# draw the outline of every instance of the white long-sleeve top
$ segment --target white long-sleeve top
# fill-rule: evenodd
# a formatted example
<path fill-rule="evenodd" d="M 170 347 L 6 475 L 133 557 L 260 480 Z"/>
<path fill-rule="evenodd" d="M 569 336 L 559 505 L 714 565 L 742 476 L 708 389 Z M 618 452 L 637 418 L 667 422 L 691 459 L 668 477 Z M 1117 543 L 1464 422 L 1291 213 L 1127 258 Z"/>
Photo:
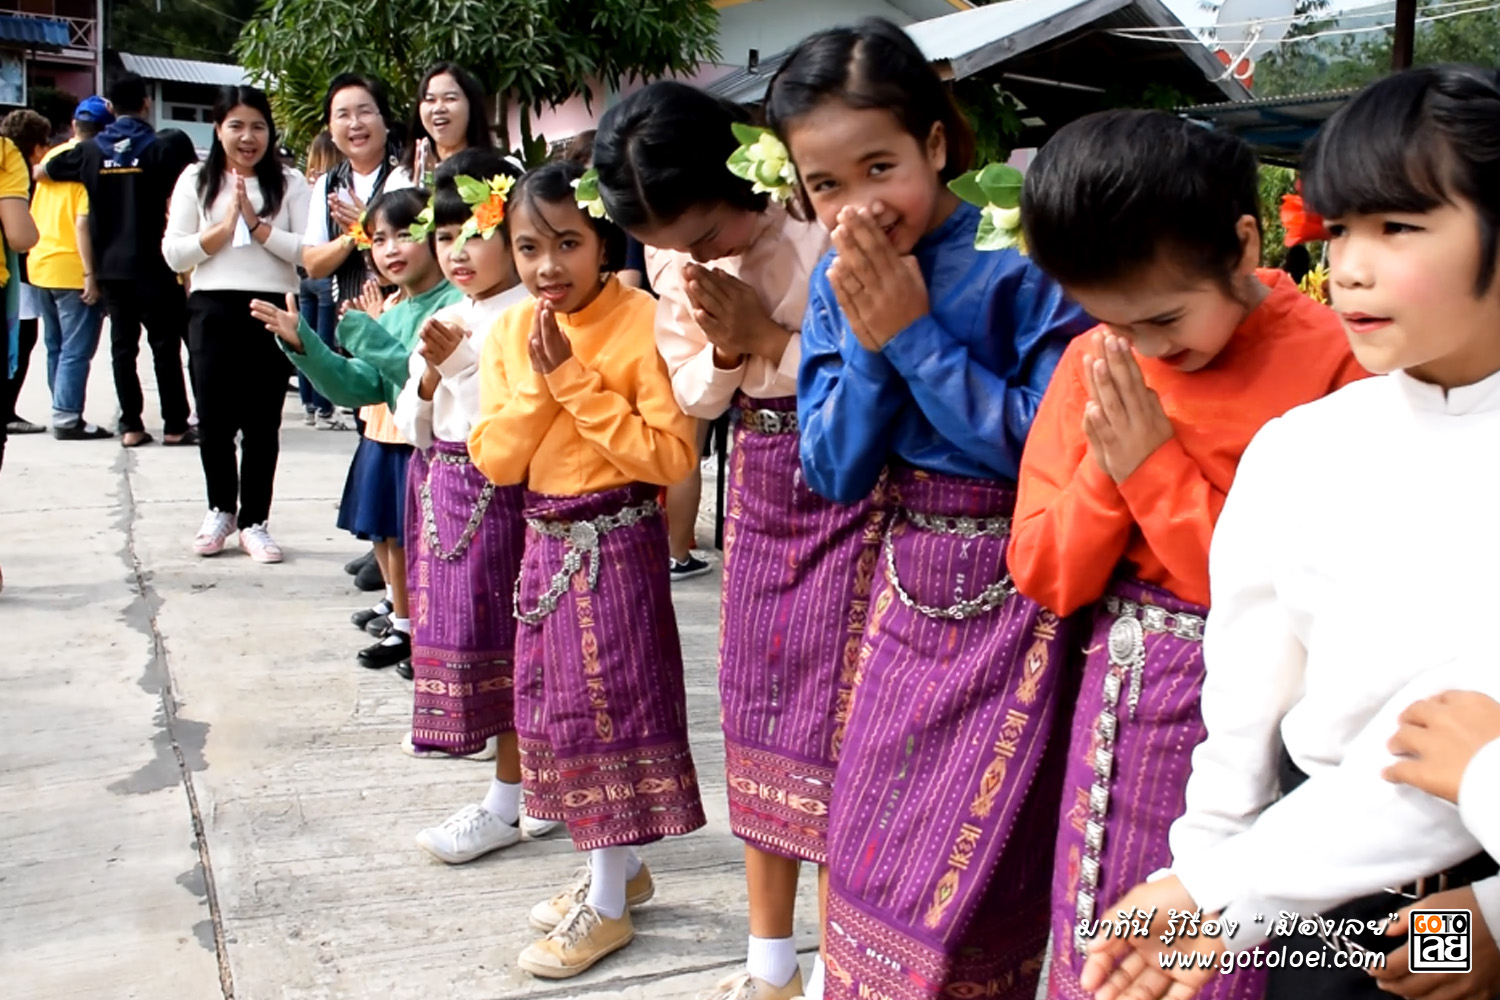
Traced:
<path fill-rule="evenodd" d="M 657 346 L 668 367 L 677 401 L 686 414 L 706 419 L 716 418 L 729 407 L 736 389 L 755 399 L 794 396 L 801 350 L 801 329 L 808 302 L 810 275 L 831 245 L 828 234 L 817 221 L 803 222 L 789 215 L 785 209 L 773 203 L 761 215 L 751 245 L 742 255 L 714 261 L 706 265 L 742 280 L 755 290 L 771 319 L 792 333 L 779 364 L 761 356 L 749 356 L 732 370 L 716 367 L 713 347 L 693 317 L 683 269 L 693 258 L 680 252 L 646 248 L 647 274 L 659 299 L 656 322 Z"/>
<path fill-rule="evenodd" d="M 234 246 L 234 240 L 211 256 L 201 247 L 200 235 L 232 214 L 240 213 L 233 181 L 226 178 L 212 205 L 206 211 L 198 195 L 197 180 L 205 164 L 190 165 L 179 177 L 169 203 L 168 220 L 162 243 L 163 256 L 169 266 L 178 273 L 192 272 L 193 291 L 243 291 L 296 294 L 301 287 L 296 268 L 302 259 L 302 235 L 308 221 L 310 187 L 302 174 L 293 168 L 283 167 L 287 188 L 276 214 L 264 217 L 272 229 L 263 244 L 252 239 L 247 245 Z M 260 209 L 265 205 L 258 180 L 253 177 L 246 179 L 246 191 L 253 205 Z"/>
<path fill-rule="evenodd" d="M 1380 776 L 1393 759 L 1386 747 L 1401 710 L 1414 701 L 1453 687 L 1500 695 L 1500 671 L 1493 653 L 1493 622 L 1500 606 L 1500 519 L 1494 507 L 1500 481 L 1500 375 L 1448 392 L 1399 374 L 1357 382 L 1267 424 L 1246 451 L 1213 538 L 1210 561 L 1212 609 L 1206 631 L 1202 709 L 1208 736 L 1195 750 L 1184 815 L 1171 828 L 1173 871 L 1205 912 L 1221 909 L 1242 928 L 1229 946 L 1252 947 L 1269 931 L 1281 909 L 1311 916 L 1358 897 L 1440 871 L 1481 850 L 1455 806 Z M 1488 924 L 1500 936 L 1500 877 L 1473 887 Z M 1282 746 L 1309 780 L 1278 802 L 1278 759 Z"/>
<path fill-rule="evenodd" d="M 1492 857 L 1500 857 L 1500 738 L 1484 746 L 1471 760 L 1464 773 L 1459 792 L 1458 809 L 1465 826 Z"/>
<path fill-rule="evenodd" d="M 422 400 L 418 390 L 428 362 L 414 350 L 409 363 L 410 376 L 398 397 L 394 418 L 402 438 L 421 450 L 430 449 L 435 440 L 459 443 L 467 442 L 470 430 L 479 418 L 479 384 L 478 369 L 480 350 L 493 325 L 508 308 L 530 298 L 526 288 L 519 284 L 501 293 L 479 301 L 467 297 L 435 314 L 434 319 L 467 331 L 467 335 L 438 369 L 442 377 L 430 400 Z"/>

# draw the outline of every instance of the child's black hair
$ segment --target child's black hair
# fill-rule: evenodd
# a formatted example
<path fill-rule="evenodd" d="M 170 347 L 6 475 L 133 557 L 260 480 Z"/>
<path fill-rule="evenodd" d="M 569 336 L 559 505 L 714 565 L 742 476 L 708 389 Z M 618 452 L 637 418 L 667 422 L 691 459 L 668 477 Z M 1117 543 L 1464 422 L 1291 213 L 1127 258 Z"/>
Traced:
<path fill-rule="evenodd" d="M 740 144 L 731 125 L 752 121 L 747 109 L 678 81 L 660 81 L 634 93 L 605 113 L 594 137 L 593 164 L 599 175 L 600 192 L 610 218 L 625 229 L 673 223 L 691 208 L 726 203 L 743 211 L 760 212 L 766 209 L 769 195 L 753 193 L 751 183 L 730 173 L 725 163 Z"/>
<path fill-rule="evenodd" d="M 1208 129 L 1163 111 L 1119 110 L 1090 114 L 1063 127 L 1037 154 L 1024 179 L 1021 214 L 1029 254 L 1042 269 L 1061 284 L 1088 287 L 1126 282 L 1157 261 L 1172 260 L 1184 274 L 1207 278 L 1227 290 L 1245 252 L 1236 225 L 1247 215 L 1260 220 L 1257 161 L 1249 146 L 1234 136 Z"/>
<path fill-rule="evenodd" d="M 623 230 L 608 219 L 597 219 L 578 207 L 574 183 L 585 174 L 585 168 L 578 162 L 563 160 L 549 162 L 526 173 L 511 191 L 510 202 L 512 206 L 524 205 L 538 225 L 545 228 L 548 224 L 537 203 L 566 204 L 576 210 L 594 228 L 605 247 L 605 260 L 602 270 L 615 273 L 623 267 L 626 249 L 626 236 Z"/>
<path fill-rule="evenodd" d="M 432 202 L 434 224 L 438 226 L 461 225 L 473 214 L 473 207 L 465 202 L 456 185 L 456 177 L 466 176 L 485 184 L 494 176 L 503 175 L 516 179 L 523 173 L 512 161 L 494 148 L 468 148 L 457 153 L 442 162 L 436 170 Z"/>
<path fill-rule="evenodd" d="M 424 190 L 413 188 L 405 188 L 381 193 L 370 202 L 366 211 L 366 231 L 371 232 L 378 227 L 378 220 L 384 218 L 391 228 L 400 231 L 405 231 L 414 223 L 427 204 L 428 196 Z"/>
<path fill-rule="evenodd" d="M 974 135 L 951 95 L 913 40 L 895 24 L 880 18 L 866 18 L 853 27 L 839 27 L 819 32 L 803 40 L 771 79 L 764 109 L 771 129 L 785 140 L 790 123 L 830 99 L 838 100 L 854 110 L 882 109 L 892 113 L 919 143 L 926 143 L 935 124 L 944 125 L 948 156 L 941 174 L 943 181 L 952 180 L 970 168 L 974 154 Z"/>
<path fill-rule="evenodd" d="M 1478 214 L 1481 254 L 1475 292 L 1482 297 L 1494 282 L 1500 242 L 1500 77 L 1494 69 L 1449 65 L 1415 68 L 1382 79 L 1366 87 L 1328 120 L 1305 152 L 1303 164 L 1304 195 L 1310 207 L 1326 217 L 1391 213 L 1422 213 L 1461 198 L 1471 203 Z"/>

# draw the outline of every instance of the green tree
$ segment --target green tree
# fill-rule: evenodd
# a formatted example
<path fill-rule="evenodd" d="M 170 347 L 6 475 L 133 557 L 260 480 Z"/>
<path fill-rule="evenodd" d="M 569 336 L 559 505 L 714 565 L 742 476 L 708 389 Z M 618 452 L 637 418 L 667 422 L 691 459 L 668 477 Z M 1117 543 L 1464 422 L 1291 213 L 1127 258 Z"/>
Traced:
<path fill-rule="evenodd" d="M 260 0 L 115 0 L 107 6 L 106 43 L 109 48 L 134 54 L 163 56 L 217 62 L 234 62 L 233 49 L 242 27 L 253 14 Z"/>
<path fill-rule="evenodd" d="M 511 104 L 521 108 L 521 136 L 501 135 L 506 146 L 518 137 L 525 157 L 533 162 L 546 147 L 542 138 L 531 134 L 531 115 L 581 94 L 588 97 L 591 82 L 613 89 L 635 79 L 690 73 L 699 63 L 717 59 L 717 13 L 708 0 L 431 0 L 265 0 L 242 32 L 236 51 L 243 65 L 277 83 L 273 97 L 278 115 L 295 141 L 306 141 L 320 113 L 321 86 L 338 71 L 372 71 L 390 82 L 397 103 L 409 106 L 426 65 L 447 58 L 472 70 L 490 94 L 499 95 L 499 120 L 503 127 Z"/>
<path fill-rule="evenodd" d="M 1259 62 L 1255 70 L 1256 95 L 1267 97 L 1360 87 L 1390 72 L 1393 36 L 1390 30 L 1315 38 L 1307 41 L 1294 41 L 1334 27 L 1334 20 L 1318 20 L 1299 25 L 1288 34 L 1288 40 Z M 1500 50 L 1500 12 L 1492 9 L 1456 12 L 1450 6 L 1434 10 L 1430 0 L 1419 5 L 1418 16 L 1455 15 L 1416 25 L 1413 59 L 1415 66 L 1455 62 L 1493 66 Z M 1348 21 L 1347 27 L 1390 22 L 1388 14 L 1378 20 Z"/>

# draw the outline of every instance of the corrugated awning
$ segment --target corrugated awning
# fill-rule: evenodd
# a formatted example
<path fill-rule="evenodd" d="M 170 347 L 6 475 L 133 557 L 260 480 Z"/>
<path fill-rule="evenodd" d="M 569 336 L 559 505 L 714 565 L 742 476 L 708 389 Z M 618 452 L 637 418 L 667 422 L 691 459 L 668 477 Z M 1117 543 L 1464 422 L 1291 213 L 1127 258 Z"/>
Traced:
<path fill-rule="evenodd" d="M 1357 92 L 1356 88 L 1177 109 L 1179 114 L 1235 135 L 1251 146 L 1263 161 L 1295 166 L 1303 149 L 1325 122 Z"/>
<path fill-rule="evenodd" d="M 40 47 L 52 49 L 69 48 L 71 40 L 70 30 L 67 22 L 56 19 L 40 17 L 26 17 L 8 14 L 0 16 L 0 43 L 20 44 L 29 47 Z"/>
<path fill-rule="evenodd" d="M 125 69 L 138 75 L 147 80 L 173 82 L 221 87 L 242 85 L 248 82 L 246 71 L 237 65 L 171 58 L 120 53 L 119 58 Z"/>
<path fill-rule="evenodd" d="M 915 23 L 905 29 L 929 59 L 955 81 L 1004 63 L 1007 70 L 1021 57 L 1047 67 L 1046 81 L 1064 88 L 1076 82 L 1100 90 L 1130 71 L 1131 61 L 1152 67 L 1148 72 L 1187 91 L 1201 93 L 1208 99 L 1248 99 L 1249 93 L 1239 81 L 1224 78 L 1224 67 L 1204 45 L 1156 46 L 1107 34 L 1111 29 L 1181 26 L 1180 20 L 1158 0 L 1009 0 Z M 711 92 L 743 104 L 761 101 L 771 76 L 789 55 L 789 50 L 762 60 L 755 73 L 740 69 L 708 87 Z M 1086 58 L 1052 59 L 1052 54 L 1087 35 L 1095 35 Z"/>

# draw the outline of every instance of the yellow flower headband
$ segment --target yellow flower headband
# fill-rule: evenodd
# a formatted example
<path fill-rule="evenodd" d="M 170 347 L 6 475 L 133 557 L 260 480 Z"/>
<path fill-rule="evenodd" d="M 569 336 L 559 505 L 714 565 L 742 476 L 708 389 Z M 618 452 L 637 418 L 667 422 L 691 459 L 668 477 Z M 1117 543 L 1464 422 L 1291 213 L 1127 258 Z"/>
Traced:
<path fill-rule="evenodd" d="M 741 144 L 731 155 L 727 162 L 728 169 L 736 176 L 752 182 L 752 192 L 769 194 L 774 201 L 788 203 L 796 193 L 798 178 L 795 166 L 786 147 L 770 130 L 737 122 L 732 124 L 733 133 Z"/>
<path fill-rule="evenodd" d="M 974 247 L 981 250 L 1001 250 L 1013 247 L 1024 254 L 1026 250 L 1021 224 L 1019 203 L 1024 176 L 1016 168 L 1003 164 L 990 164 L 978 170 L 971 171 L 951 181 L 948 187 L 963 200 L 981 209 L 981 218 L 975 238 Z"/>

